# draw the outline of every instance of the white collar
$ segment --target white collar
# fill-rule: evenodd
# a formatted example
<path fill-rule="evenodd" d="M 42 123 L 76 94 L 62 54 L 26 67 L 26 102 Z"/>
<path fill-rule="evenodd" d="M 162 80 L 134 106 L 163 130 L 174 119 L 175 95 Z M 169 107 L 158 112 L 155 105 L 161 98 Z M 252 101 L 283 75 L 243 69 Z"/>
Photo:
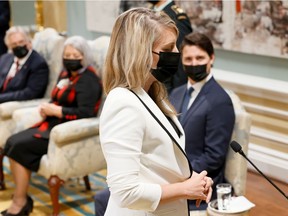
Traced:
<path fill-rule="evenodd" d="M 194 91 L 199 92 L 200 92 L 202 88 L 212 77 L 212 71 L 210 71 L 210 72 L 206 78 L 200 81 L 195 83 L 195 84 L 192 85 L 189 81 L 189 79 L 187 85 L 187 89 L 190 89 L 188 88 L 193 87 Z"/>
<path fill-rule="evenodd" d="M 20 66 L 24 65 L 27 60 L 30 56 L 32 52 L 32 49 L 30 49 L 25 57 L 24 57 L 20 59 L 15 56 L 14 58 L 14 62 L 17 62 L 17 60 Z"/>
<path fill-rule="evenodd" d="M 166 0 L 166 2 L 158 7 L 155 6 L 153 9 L 156 11 L 162 11 L 166 6 L 172 2 L 172 0 Z"/>

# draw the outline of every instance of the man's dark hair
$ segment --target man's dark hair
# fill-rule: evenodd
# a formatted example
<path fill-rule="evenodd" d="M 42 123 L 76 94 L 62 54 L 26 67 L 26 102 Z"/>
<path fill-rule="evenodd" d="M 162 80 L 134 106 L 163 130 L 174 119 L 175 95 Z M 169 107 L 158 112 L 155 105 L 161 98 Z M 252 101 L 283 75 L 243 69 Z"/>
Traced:
<path fill-rule="evenodd" d="M 185 37 L 182 42 L 180 50 L 182 53 L 184 46 L 197 46 L 199 47 L 208 53 L 209 57 L 210 56 L 214 55 L 214 50 L 213 45 L 210 39 L 205 35 L 198 32 L 194 32 L 185 36 Z"/>

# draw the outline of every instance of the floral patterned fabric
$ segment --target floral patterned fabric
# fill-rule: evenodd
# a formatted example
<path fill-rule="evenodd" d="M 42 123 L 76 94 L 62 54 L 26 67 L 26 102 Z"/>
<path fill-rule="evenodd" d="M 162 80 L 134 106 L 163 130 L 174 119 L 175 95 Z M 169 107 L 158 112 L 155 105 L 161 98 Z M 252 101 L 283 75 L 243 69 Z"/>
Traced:
<path fill-rule="evenodd" d="M 51 132 L 49 142 L 47 154 L 42 157 L 38 173 L 48 178 L 52 175 L 56 175 L 63 180 L 65 180 L 71 177 L 81 177 L 100 170 L 106 168 L 106 163 L 101 148 L 98 135 L 99 131 L 99 118 L 93 118 L 76 120 L 69 122 L 63 123 L 54 127 Z M 30 127 L 41 120 L 41 116 L 37 114 L 36 107 L 33 108 L 19 109 L 13 113 L 13 118 L 15 131 L 20 131 Z M 108 36 L 104 36 L 88 42 L 92 49 L 95 61 L 97 72 L 102 70 L 110 40 Z"/>
<path fill-rule="evenodd" d="M 15 131 L 15 125 L 12 119 L 12 115 L 14 111 L 20 108 L 31 107 L 36 106 L 43 102 L 49 100 L 51 91 L 61 70 L 62 64 L 58 59 L 61 59 L 62 53 L 61 46 L 62 48 L 65 38 L 59 35 L 57 31 L 51 28 L 48 28 L 36 33 L 32 41 L 32 45 L 34 50 L 36 50 L 39 54 L 43 56 L 47 62 L 50 70 L 49 75 L 49 81 L 44 98 L 45 99 L 38 99 L 26 101 L 18 101 L 8 102 L 0 104 L 0 148 L 4 146 L 9 136 L 18 131 Z"/>
<path fill-rule="evenodd" d="M 56 175 L 62 179 L 65 180 L 71 177 L 81 177 L 87 175 L 87 174 L 96 172 L 107 167 L 101 148 L 99 140 L 99 118 L 94 118 L 76 120 L 58 125 L 53 128 L 50 135 L 48 153 L 42 157 L 38 173 L 48 178 L 52 175 Z M 40 121 L 42 116 L 34 114 L 37 113 L 37 107 L 33 108 L 19 109 L 14 112 L 13 117 L 17 130 L 23 130 Z"/>
<path fill-rule="evenodd" d="M 236 154 L 230 146 L 226 160 L 225 176 L 228 181 L 233 185 L 236 196 L 245 195 L 246 184 L 247 168 L 247 162 L 240 154 Z M 226 90 L 232 101 L 234 108 L 236 118 L 233 132 L 232 136 L 232 140 L 234 140 L 240 144 L 244 153 L 247 154 L 248 150 L 249 139 L 251 123 L 251 116 L 247 113 L 238 96 L 233 92 L 229 90 Z"/>
<path fill-rule="evenodd" d="M 110 37 L 106 36 L 102 36 L 94 40 L 89 40 L 88 43 L 92 50 L 93 56 L 95 61 L 94 62 L 97 73 L 100 78 L 102 78 L 102 75 L 103 67 L 107 52 L 110 40 Z"/>

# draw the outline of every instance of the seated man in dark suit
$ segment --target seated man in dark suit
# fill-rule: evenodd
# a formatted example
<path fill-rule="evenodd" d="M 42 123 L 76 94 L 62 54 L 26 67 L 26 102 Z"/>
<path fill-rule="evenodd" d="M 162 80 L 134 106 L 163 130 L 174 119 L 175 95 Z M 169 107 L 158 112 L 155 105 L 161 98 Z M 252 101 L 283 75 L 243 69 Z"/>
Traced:
<path fill-rule="evenodd" d="M 185 150 L 193 168 L 197 172 L 204 170 L 208 171 L 208 176 L 214 180 L 212 200 L 216 198 L 216 185 L 220 183 L 226 182 L 224 177 L 225 161 L 235 121 L 235 116 L 232 102 L 229 96 L 221 86 L 216 81 L 210 71 L 215 58 L 213 45 L 209 38 L 202 34 L 196 32 L 188 35 L 184 38 L 181 48 L 183 68 L 188 78 L 188 82 L 172 91 L 170 95 L 170 100 L 179 114 L 179 120 L 184 129 L 186 138 Z M 195 208 L 195 202 L 189 201 L 190 210 L 207 209 L 207 204 L 202 202 L 200 208 Z"/>
<path fill-rule="evenodd" d="M 17 101 L 34 99 L 43 97 L 48 83 L 49 69 L 47 64 L 43 57 L 40 56 L 36 51 L 32 50 L 32 46 L 31 41 L 28 34 L 20 27 L 13 26 L 6 32 L 5 39 L 5 43 L 12 52 L 5 54 L 0 57 L 0 103 L 11 101 Z"/>

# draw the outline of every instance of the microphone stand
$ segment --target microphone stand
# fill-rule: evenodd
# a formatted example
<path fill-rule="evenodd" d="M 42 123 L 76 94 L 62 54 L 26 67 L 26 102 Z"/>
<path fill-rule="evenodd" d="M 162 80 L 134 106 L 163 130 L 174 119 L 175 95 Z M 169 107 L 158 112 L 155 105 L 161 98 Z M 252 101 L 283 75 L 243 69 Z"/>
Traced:
<path fill-rule="evenodd" d="M 252 161 L 250 161 L 250 159 L 247 157 L 246 156 L 242 150 L 240 150 L 239 153 L 248 161 L 249 161 L 249 162 L 262 176 L 276 188 L 288 201 L 288 196 L 276 185 L 268 178 L 254 165 Z"/>

